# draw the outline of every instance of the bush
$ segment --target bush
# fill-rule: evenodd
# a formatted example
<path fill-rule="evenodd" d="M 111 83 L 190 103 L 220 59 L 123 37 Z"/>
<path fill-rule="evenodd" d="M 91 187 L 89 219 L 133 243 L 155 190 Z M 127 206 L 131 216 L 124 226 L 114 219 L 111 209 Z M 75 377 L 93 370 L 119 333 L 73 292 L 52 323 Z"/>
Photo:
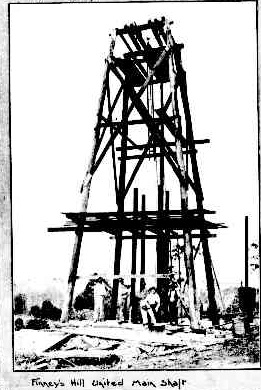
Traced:
<path fill-rule="evenodd" d="M 89 299 L 85 297 L 83 293 L 82 293 L 75 297 L 74 305 L 73 305 L 75 310 L 78 311 L 84 310 L 87 309 L 93 309 L 93 296 L 90 296 Z"/>
<path fill-rule="evenodd" d="M 44 318 L 49 319 L 54 321 L 58 321 L 60 319 L 61 315 L 61 309 L 58 308 L 54 306 L 50 300 L 45 300 L 44 302 L 43 300 L 41 311 L 41 317 Z"/>
<path fill-rule="evenodd" d="M 31 307 L 30 312 L 29 314 L 36 318 L 40 318 L 41 316 L 41 310 L 39 306 L 37 305 L 35 305 Z"/>
<path fill-rule="evenodd" d="M 28 329 L 40 330 L 41 329 L 49 329 L 49 325 L 47 321 L 42 319 L 36 318 L 35 319 L 29 320 L 26 327 Z"/>
<path fill-rule="evenodd" d="M 76 296 L 73 307 L 74 305 L 75 310 L 82 310 L 87 309 L 92 310 L 94 309 L 94 305 L 93 288 L 96 281 L 96 278 L 92 278 L 94 279 L 90 279 L 85 288 L 84 291 L 77 296 Z"/>
<path fill-rule="evenodd" d="M 15 324 L 15 330 L 18 331 L 24 328 L 24 324 L 22 319 L 21 318 L 17 318 L 15 321 L 14 326 Z"/>

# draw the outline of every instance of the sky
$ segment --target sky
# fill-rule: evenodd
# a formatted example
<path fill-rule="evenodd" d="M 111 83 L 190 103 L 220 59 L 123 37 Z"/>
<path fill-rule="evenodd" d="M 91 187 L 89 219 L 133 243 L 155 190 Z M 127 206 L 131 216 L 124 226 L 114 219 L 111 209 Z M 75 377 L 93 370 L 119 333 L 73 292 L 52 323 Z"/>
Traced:
<path fill-rule="evenodd" d="M 104 68 L 110 40 L 109 35 L 115 27 L 121 27 L 133 21 L 138 24 L 163 16 L 174 21 L 172 32 L 177 42 L 184 43 L 182 57 L 187 76 L 188 91 L 195 138 L 210 138 L 211 143 L 198 147 L 198 160 L 206 208 L 218 211 L 212 220 L 225 223 L 229 228 L 218 230 L 217 237 L 210 240 L 212 258 L 221 287 L 240 284 L 244 277 L 244 216 L 249 215 L 249 242 L 258 241 L 258 150 L 257 105 L 255 2 L 227 3 L 192 3 L 109 4 L 90 3 L 82 4 L 12 4 L 10 21 L 11 31 L 11 127 L 12 173 L 13 248 L 14 280 L 15 284 L 28 283 L 40 288 L 48 285 L 64 283 L 68 276 L 74 239 L 73 233 L 47 233 L 47 227 L 60 226 L 65 221 L 60 212 L 79 211 L 80 189 L 90 155 Z M 83 277 L 76 283 L 79 290 L 86 282 L 84 276 L 97 272 L 112 274 L 114 250 L 114 241 L 106 234 L 89 233 L 84 236 L 78 274 Z M 95 175 L 92 186 L 89 207 L 89 211 L 111 211 L 116 209 L 110 182 L 111 166 L 107 157 Z M 140 182 L 146 192 L 148 203 L 152 199 L 155 181 L 151 166 L 142 170 Z M 153 249 L 150 242 L 147 249 L 147 273 L 155 272 Z M 129 272 L 130 248 L 127 243 L 123 249 L 123 272 Z"/>

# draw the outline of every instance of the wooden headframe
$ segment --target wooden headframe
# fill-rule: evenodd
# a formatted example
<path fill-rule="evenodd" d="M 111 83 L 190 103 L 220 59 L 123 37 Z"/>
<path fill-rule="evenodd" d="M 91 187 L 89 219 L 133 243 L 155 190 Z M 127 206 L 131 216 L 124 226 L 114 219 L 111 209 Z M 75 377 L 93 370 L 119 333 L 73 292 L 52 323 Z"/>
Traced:
<path fill-rule="evenodd" d="M 123 233 L 127 231 L 131 233 L 132 245 L 132 258 L 131 275 L 137 275 L 136 260 L 137 240 L 141 240 L 141 274 L 145 274 L 145 243 L 149 231 L 156 241 L 157 255 L 157 273 L 165 274 L 169 266 L 169 242 L 174 237 L 182 237 L 184 244 L 184 260 L 186 269 L 190 320 L 192 328 L 198 326 L 198 309 L 194 263 L 195 251 L 191 242 L 197 237 L 201 242 L 205 267 L 209 304 L 209 313 L 214 324 L 218 319 L 214 280 L 208 238 L 212 236 L 208 229 L 222 227 L 205 220 L 205 214 L 209 213 L 203 206 L 203 196 L 196 156 L 196 145 L 209 142 L 208 139 L 194 140 L 187 90 L 186 73 L 182 66 L 181 53 L 184 44 L 176 43 L 171 32 L 171 23 L 162 18 L 143 25 L 132 24 L 116 30 L 111 39 L 109 54 L 107 58 L 98 110 L 91 159 L 82 186 L 82 206 L 79 213 L 65 213 L 72 223 L 68 226 L 75 232 L 76 236 L 67 294 L 62 317 L 66 320 L 72 303 L 83 231 L 105 231 L 115 236 L 115 252 L 112 306 L 112 314 L 116 315 L 122 244 L 126 237 Z M 87 211 L 89 195 L 92 178 L 108 153 L 111 153 L 116 204 L 118 212 L 105 214 L 99 213 L 91 216 Z M 142 196 L 142 210 L 138 209 L 138 189 L 134 189 L 133 213 L 128 213 L 125 209 L 125 198 L 130 191 L 144 161 L 153 158 L 159 161 L 158 208 L 151 213 L 146 211 L 145 195 Z M 180 208 L 174 217 L 173 210 L 169 210 L 169 194 L 164 190 L 165 180 L 165 164 L 169 165 L 179 183 L 180 199 Z M 130 127 L 140 125 L 148 135 L 146 143 L 142 143 L 129 132 Z M 158 290 L 162 297 L 163 307 L 166 312 L 167 292 L 167 278 L 160 278 L 158 282 Z M 190 189 L 194 193 L 197 205 L 195 209 L 190 209 L 188 193 Z M 121 46 L 122 55 L 117 57 L 113 54 L 117 45 Z M 129 175 L 126 174 L 128 161 L 136 161 L 133 168 L 129 169 Z M 135 278 L 132 277 L 132 298 L 135 294 Z M 145 286 L 142 279 L 141 286 Z"/>

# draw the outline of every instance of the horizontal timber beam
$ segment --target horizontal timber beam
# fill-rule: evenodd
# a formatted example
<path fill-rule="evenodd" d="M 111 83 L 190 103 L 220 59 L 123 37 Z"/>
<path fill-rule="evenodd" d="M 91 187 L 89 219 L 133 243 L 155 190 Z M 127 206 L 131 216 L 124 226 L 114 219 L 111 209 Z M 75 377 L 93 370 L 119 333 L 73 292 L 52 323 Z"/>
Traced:
<path fill-rule="evenodd" d="M 109 212 L 63 212 L 62 214 L 71 219 L 78 217 L 77 218 L 82 216 L 91 217 L 118 217 L 127 216 L 131 216 L 133 215 L 133 211 L 124 211 L 124 213 L 123 214 L 116 211 L 111 211 Z M 171 209 L 167 211 L 163 210 L 163 211 L 150 210 L 142 211 L 137 211 L 137 215 L 144 216 L 149 216 L 154 215 L 156 216 L 161 214 L 164 213 L 164 215 L 173 215 L 180 216 L 181 214 L 181 210 L 177 209 Z M 215 214 L 216 212 L 212 210 L 208 210 L 206 209 L 202 210 L 194 209 L 188 209 L 187 212 L 188 215 L 201 215 L 202 211 L 205 214 Z"/>
<path fill-rule="evenodd" d="M 158 20 L 156 18 L 156 20 L 148 22 L 148 23 L 140 25 L 131 24 L 129 25 L 125 25 L 124 28 L 116 28 L 116 35 L 127 34 L 131 31 L 132 32 L 140 31 L 144 31 L 150 29 L 154 26 L 158 29 L 163 30 L 165 24 L 165 20 L 164 19 Z"/>
<path fill-rule="evenodd" d="M 138 239 L 143 239 L 141 238 L 150 239 L 154 239 L 156 240 L 158 238 L 157 235 L 150 235 L 148 234 L 144 236 L 137 236 Z M 168 238 L 173 239 L 182 239 L 185 237 L 181 234 L 173 235 L 172 233 L 172 235 L 168 235 Z M 195 239 L 198 239 L 202 237 L 202 235 L 200 234 L 192 234 L 191 237 Z M 218 235 L 210 233 L 205 236 L 208 238 L 214 238 Z M 124 235 L 123 234 L 122 239 L 132 239 L 132 236 Z M 110 239 L 114 239 L 114 236 L 111 236 Z"/>
<path fill-rule="evenodd" d="M 131 146 L 133 145 L 127 146 L 128 151 L 129 150 L 134 150 L 136 149 L 141 150 L 147 145 L 145 144 L 139 144 L 135 146 Z M 203 139 L 201 140 L 196 140 L 195 139 L 194 144 L 203 144 L 208 143 L 211 141 L 207 139 Z M 174 142 L 167 142 L 167 145 L 170 146 L 175 147 L 176 145 L 176 143 Z M 117 152 L 118 151 L 121 151 L 121 147 L 116 147 Z M 183 154 L 186 150 L 184 147 Z"/>
<path fill-rule="evenodd" d="M 152 154 L 148 154 L 144 156 L 140 155 L 142 154 L 128 156 L 127 155 L 126 160 L 137 159 L 142 158 L 140 157 L 145 158 L 150 158 L 161 157 L 165 157 L 165 153 L 150 153 Z M 189 154 L 194 151 L 185 150 L 183 153 L 185 154 Z M 121 157 L 118 157 L 118 160 L 121 160 Z M 153 145 L 150 147 L 153 148 Z"/>
<path fill-rule="evenodd" d="M 106 120 L 106 123 L 102 123 L 98 126 L 101 127 L 110 127 L 111 125 L 115 126 L 122 125 L 122 122 L 120 121 L 110 121 Z M 146 125 L 146 124 L 143 119 L 136 119 L 134 120 L 130 120 L 126 123 L 129 125 L 135 125 L 142 124 Z M 161 119 L 159 118 L 153 118 L 152 121 L 153 122 L 156 124 L 161 124 L 163 123 Z M 174 118 L 173 116 L 169 116 L 169 118 L 173 119 Z"/>

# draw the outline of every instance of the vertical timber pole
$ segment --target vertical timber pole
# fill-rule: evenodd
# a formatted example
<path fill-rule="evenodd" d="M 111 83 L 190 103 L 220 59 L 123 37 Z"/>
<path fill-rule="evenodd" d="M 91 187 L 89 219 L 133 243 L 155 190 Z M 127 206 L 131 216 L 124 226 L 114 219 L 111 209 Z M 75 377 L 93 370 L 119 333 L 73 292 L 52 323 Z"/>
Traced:
<path fill-rule="evenodd" d="M 171 243 L 170 234 L 169 230 L 165 230 L 165 243 L 164 247 L 165 255 L 165 261 L 164 270 L 165 268 L 164 274 L 169 273 L 170 268 L 171 264 Z M 168 279 L 165 274 L 165 278 L 163 279 L 164 283 L 164 293 L 163 298 L 165 302 L 164 303 L 164 307 L 165 317 L 168 322 L 170 320 L 169 315 L 169 304 L 168 306 L 169 298 L 169 279 Z M 165 191 L 165 211 L 166 215 L 168 215 L 169 209 L 169 195 L 170 195 L 169 191 Z"/>
<path fill-rule="evenodd" d="M 204 224 L 204 220 L 203 195 L 200 180 L 197 163 L 194 139 L 193 134 L 191 117 L 187 92 L 186 73 L 182 67 L 180 50 L 176 49 L 174 53 L 175 60 L 177 69 L 177 73 L 179 77 L 179 88 L 181 97 L 183 104 L 184 114 L 186 122 L 186 134 L 187 142 L 189 142 L 191 164 L 194 182 L 197 188 L 196 195 L 197 207 L 203 224 Z M 215 297 L 215 288 L 210 251 L 207 236 L 208 232 L 203 226 L 200 230 L 203 253 L 207 286 L 208 293 L 209 309 L 210 318 L 213 324 L 218 324 L 218 314 L 217 305 Z"/>
<path fill-rule="evenodd" d="M 82 241 L 83 233 L 83 228 L 84 227 L 79 224 L 76 231 L 75 232 L 75 239 L 73 251 L 71 264 L 69 274 L 67 292 L 63 305 L 61 317 L 61 321 L 64 322 L 68 321 L 70 313 L 72 306 L 74 290 L 77 276 L 77 272 L 80 254 L 81 245 Z"/>
<path fill-rule="evenodd" d="M 169 191 L 165 191 L 165 210 L 168 211 L 169 211 Z"/>
<path fill-rule="evenodd" d="M 118 210 L 120 217 L 123 217 L 124 210 L 125 190 L 126 165 L 127 151 L 128 124 L 128 118 L 127 114 L 128 110 L 128 99 L 129 99 L 126 87 L 123 90 L 123 97 L 122 120 L 122 127 L 121 150 L 121 160 L 119 180 L 119 187 L 117 200 Z M 120 227 L 119 231 L 116 233 L 115 238 L 116 239 L 115 246 L 114 272 L 114 275 L 117 276 L 120 274 L 120 266 L 122 247 L 122 235 L 123 227 Z M 113 282 L 112 297 L 111 313 L 111 317 L 115 319 L 117 312 L 118 293 L 118 289 L 119 283 L 118 278 L 114 278 Z"/>
<path fill-rule="evenodd" d="M 160 145 L 159 169 L 159 173 L 158 196 L 158 216 L 160 219 L 163 217 L 164 203 L 164 195 L 165 175 L 164 152 L 164 146 Z M 157 274 L 165 274 L 167 271 L 167 262 L 166 255 L 167 257 L 166 245 L 168 245 L 163 230 L 158 233 L 157 244 Z M 162 320 L 166 320 L 167 311 L 167 296 L 168 292 L 167 279 L 162 277 L 157 280 L 157 286 L 161 301 Z M 161 110 L 164 106 L 164 84 L 160 82 L 160 102 Z M 159 128 L 162 137 L 164 135 L 164 124 L 162 123 Z"/>
<path fill-rule="evenodd" d="M 181 257 L 180 249 L 178 241 L 177 242 L 177 248 L 178 264 L 178 269 L 179 281 L 178 286 L 179 284 L 179 293 L 181 294 L 182 289 L 181 288 L 182 284 L 181 277 L 181 260 L 180 255 Z M 180 310 L 180 316 L 182 319 L 183 315 L 183 306 L 181 300 L 179 300 Z"/>
<path fill-rule="evenodd" d="M 114 271 L 114 275 L 116 276 L 120 274 L 120 264 L 122 248 L 122 231 L 118 231 L 115 235 L 115 244 Z M 113 279 L 112 298 L 111 311 L 110 315 L 111 319 L 116 319 L 117 311 L 118 296 L 118 292 L 119 280 L 116 278 Z"/>
<path fill-rule="evenodd" d="M 145 274 L 145 243 L 146 243 L 145 239 L 146 231 L 143 229 L 142 228 L 141 235 L 141 255 L 140 270 L 140 274 L 143 275 Z M 142 203 L 141 207 L 142 213 L 142 219 L 143 217 L 143 212 L 145 215 L 146 207 L 146 199 L 145 195 L 142 195 Z M 142 291 L 145 287 L 145 282 L 144 278 L 141 278 L 140 281 L 140 291 Z"/>
<path fill-rule="evenodd" d="M 166 238 L 166 248 L 169 248 L 165 250 L 168 251 L 168 263 L 166 260 L 166 267 L 167 265 L 166 271 L 168 271 L 169 267 L 170 266 L 172 265 L 170 261 L 171 257 L 171 241 L 169 231 L 166 231 L 165 233 L 167 237 Z M 165 191 L 165 209 L 166 215 L 169 211 L 169 195 L 170 195 L 169 191 Z"/>
<path fill-rule="evenodd" d="M 204 261 L 205 269 L 207 285 L 208 292 L 209 308 L 209 315 L 211 320 L 214 325 L 217 325 L 219 321 L 217 308 L 215 296 L 215 288 L 213 275 L 212 268 L 212 264 L 210 252 L 208 242 L 206 235 L 206 232 L 202 231 L 201 232 L 201 239 Z"/>
<path fill-rule="evenodd" d="M 157 274 L 163 274 L 164 272 L 164 258 L 165 254 L 164 241 L 164 233 L 162 229 L 157 233 L 156 251 L 157 249 Z M 162 184 L 158 184 L 158 218 L 161 219 L 163 214 L 163 201 L 164 193 Z M 164 279 L 161 277 L 157 277 L 157 288 L 161 301 L 161 302 L 165 302 L 164 297 Z M 162 311 L 162 308 L 164 313 L 164 308 L 161 304 L 161 309 Z"/>
<path fill-rule="evenodd" d="M 198 328 L 199 324 L 199 315 L 197 305 L 196 287 L 193 257 L 193 252 L 191 232 L 188 226 L 185 226 L 183 231 L 184 239 L 184 257 L 188 281 L 188 290 L 189 310 L 191 325 L 192 328 Z M 175 49 L 174 41 L 171 35 L 170 27 L 168 29 L 168 43 L 171 49 L 171 52 L 169 58 L 169 75 L 172 97 L 172 107 L 174 118 L 174 124 L 179 130 L 181 127 L 180 118 L 179 114 L 175 82 L 176 84 L 176 73 L 174 65 L 174 58 L 173 53 Z M 188 188 L 186 172 L 186 168 L 184 162 L 182 147 L 181 142 L 177 137 L 176 139 L 176 148 L 177 160 L 181 173 L 183 179 L 180 183 L 181 205 L 181 214 L 184 222 L 186 223 L 188 207 Z"/>
<path fill-rule="evenodd" d="M 160 147 L 160 183 L 162 186 L 164 191 L 165 174 L 164 165 L 165 156 L 164 158 L 164 147 L 162 144 Z M 164 109 L 164 84 L 162 83 L 160 83 L 160 103 L 161 109 Z M 160 131 L 162 136 L 164 136 L 164 124 L 162 123 L 160 127 Z"/>
<path fill-rule="evenodd" d="M 248 287 L 249 285 L 249 278 L 248 265 L 249 261 L 248 254 L 248 216 L 245 216 L 245 287 Z"/>
<path fill-rule="evenodd" d="M 131 274 L 134 275 L 136 274 L 137 251 L 137 249 L 137 229 L 135 229 L 136 231 L 132 231 L 132 259 Z M 138 188 L 134 188 L 133 197 L 133 218 L 135 222 L 137 211 L 138 213 Z M 136 284 L 136 278 L 131 278 L 131 298 L 130 296 L 131 301 L 130 303 L 132 308 L 134 306 L 133 305 L 136 293 L 136 288 L 135 290 Z"/>

